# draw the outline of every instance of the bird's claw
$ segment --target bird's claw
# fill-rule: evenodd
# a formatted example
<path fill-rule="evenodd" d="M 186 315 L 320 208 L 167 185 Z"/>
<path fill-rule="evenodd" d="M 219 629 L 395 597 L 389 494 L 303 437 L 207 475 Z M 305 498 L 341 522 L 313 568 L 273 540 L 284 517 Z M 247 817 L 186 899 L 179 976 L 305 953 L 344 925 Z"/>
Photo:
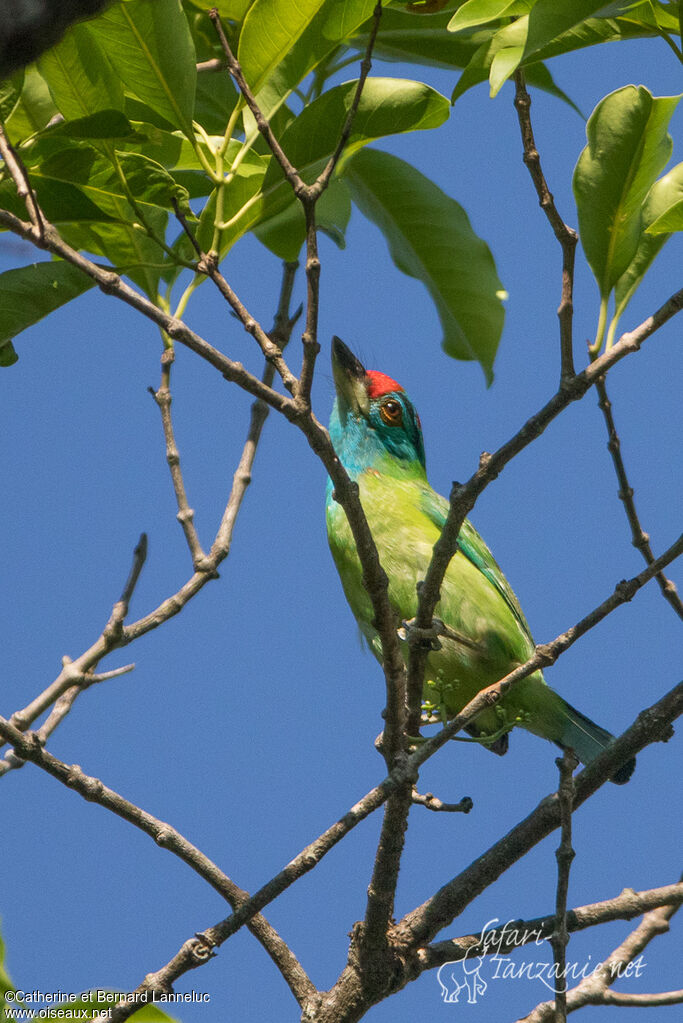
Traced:
<path fill-rule="evenodd" d="M 410 620 L 403 620 L 401 626 L 397 631 L 400 639 L 407 642 L 412 645 L 420 645 L 430 651 L 437 651 L 441 649 L 442 645 L 438 637 L 443 632 L 444 624 L 440 619 L 433 618 L 431 627 L 424 629 L 417 627 L 414 618 Z"/>

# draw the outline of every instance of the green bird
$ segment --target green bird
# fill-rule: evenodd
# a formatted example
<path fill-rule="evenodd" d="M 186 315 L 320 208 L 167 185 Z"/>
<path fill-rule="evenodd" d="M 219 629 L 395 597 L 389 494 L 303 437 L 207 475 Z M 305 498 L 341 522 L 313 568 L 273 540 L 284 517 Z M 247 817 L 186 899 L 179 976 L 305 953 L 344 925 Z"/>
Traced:
<path fill-rule="evenodd" d="M 420 419 L 402 387 L 385 374 L 367 370 L 339 338 L 333 338 L 332 360 L 336 397 L 329 428 L 334 448 L 351 479 L 358 483 L 360 499 L 388 579 L 388 595 L 400 630 L 417 612 L 417 583 L 423 579 L 449 510 L 449 502 L 433 490 L 427 479 Z M 427 657 L 424 691 L 424 702 L 446 718 L 455 716 L 480 690 L 500 679 L 534 653 L 534 642 L 519 602 L 487 546 L 467 519 L 459 533 L 458 548 L 445 573 L 435 614 L 449 630 Z M 574 708 L 546 684 L 540 669 L 521 681 L 494 707 L 481 713 L 467 731 L 501 756 L 507 749 L 509 728 L 516 725 L 574 752 L 587 765 L 607 747 L 614 737 Z M 381 643 L 373 624 L 373 608 L 362 582 L 362 572 L 353 537 L 344 512 L 334 497 L 332 482 L 328 478 L 326 516 L 329 543 L 349 605 L 373 653 L 381 661 Z M 611 780 L 622 785 L 630 778 L 636 762 L 632 759 L 615 773 Z M 407 640 L 402 639 L 403 654 L 407 658 Z"/>

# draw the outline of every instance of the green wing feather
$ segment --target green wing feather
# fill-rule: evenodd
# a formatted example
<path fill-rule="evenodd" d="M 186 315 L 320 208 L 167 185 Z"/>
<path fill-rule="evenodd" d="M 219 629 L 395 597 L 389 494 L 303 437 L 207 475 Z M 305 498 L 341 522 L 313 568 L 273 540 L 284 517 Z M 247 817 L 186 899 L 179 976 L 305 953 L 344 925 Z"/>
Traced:
<path fill-rule="evenodd" d="M 459 550 L 480 571 L 502 596 L 527 636 L 531 639 L 531 632 L 516 596 L 486 544 L 467 518 L 463 523 L 458 539 Z M 422 510 L 440 530 L 444 527 L 449 509 L 449 502 L 430 487 L 425 487 L 422 497 Z"/>

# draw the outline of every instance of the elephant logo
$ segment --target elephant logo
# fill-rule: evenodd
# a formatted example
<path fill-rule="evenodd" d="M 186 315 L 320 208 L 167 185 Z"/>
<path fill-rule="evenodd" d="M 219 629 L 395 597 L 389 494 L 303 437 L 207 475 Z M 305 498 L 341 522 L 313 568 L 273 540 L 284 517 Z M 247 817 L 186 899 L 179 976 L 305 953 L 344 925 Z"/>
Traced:
<path fill-rule="evenodd" d="M 462 960 L 447 962 L 441 965 L 437 973 L 437 979 L 440 986 L 442 1000 L 446 1003 L 457 1003 L 463 990 L 467 991 L 467 1004 L 476 1004 L 478 997 L 484 995 L 488 986 L 486 982 L 481 976 L 480 972 L 484 963 L 485 955 L 481 955 L 472 960 L 468 960 L 468 952 Z"/>

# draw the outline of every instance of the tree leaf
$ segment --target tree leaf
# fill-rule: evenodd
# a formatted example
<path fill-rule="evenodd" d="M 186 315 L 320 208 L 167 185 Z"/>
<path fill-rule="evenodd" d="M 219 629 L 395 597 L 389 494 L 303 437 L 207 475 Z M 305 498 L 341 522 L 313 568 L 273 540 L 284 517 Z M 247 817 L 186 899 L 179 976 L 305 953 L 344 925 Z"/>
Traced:
<path fill-rule="evenodd" d="M 323 0 L 256 0 L 246 15 L 239 40 L 238 57 L 245 78 L 253 92 L 257 92 L 268 76 L 283 59 L 321 8 Z"/>
<path fill-rule="evenodd" d="M 683 162 L 679 164 L 655 182 L 646 197 L 642 207 L 642 230 L 636 252 L 627 269 L 617 282 L 615 290 L 615 319 L 619 319 L 658 253 L 674 231 L 683 230 Z"/>
<path fill-rule="evenodd" d="M 4 124 L 11 116 L 19 102 L 24 81 L 24 71 L 22 69 L 10 77 L 0 82 L 0 118 Z"/>
<path fill-rule="evenodd" d="M 456 32 L 492 22 L 504 17 L 522 15 L 528 13 L 534 3 L 534 0 L 470 0 L 459 7 L 448 23 L 448 31 Z"/>
<path fill-rule="evenodd" d="M 95 282 L 71 265 L 60 260 L 37 263 L 6 271 L 0 275 L 0 345 L 4 345 L 21 332 L 61 306 L 93 287 Z M 5 362 L 0 358 L 0 365 L 11 365 L 16 359 L 6 362 L 7 354 L 14 350 L 5 348 Z"/>
<path fill-rule="evenodd" d="M 428 86 L 411 80 L 371 78 L 366 82 L 357 111 L 344 159 L 372 140 L 388 135 L 437 127 L 448 118 L 450 107 L 446 98 Z M 356 81 L 351 81 L 330 90 L 303 110 L 281 136 L 282 147 L 307 183 L 315 180 L 334 150 L 356 89 Z M 234 217 L 230 230 L 224 234 L 222 254 L 243 234 L 280 213 L 294 201 L 292 190 L 276 161 L 270 158 L 262 188 L 248 200 L 240 214 Z"/>
<path fill-rule="evenodd" d="M 118 272 L 125 274 L 147 294 L 154 303 L 158 300 L 158 283 L 167 265 L 173 266 L 164 252 L 140 227 L 132 223 L 100 222 L 82 223 L 62 225 L 60 232 L 69 245 L 75 248 L 107 259 Z M 150 209 L 147 213 L 147 221 L 160 237 L 165 236 L 168 219 L 166 212 L 159 209 Z"/>
<path fill-rule="evenodd" d="M 24 80 L 19 100 L 12 113 L 7 120 L 6 129 L 11 141 L 17 143 L 32 135 L 43 128 L 57 112 L 55 105 L 46 83 L 34 66 L 29 66 L 24 73 Z"/>
<path fill-rule="evenodd" d="M 88 24 L 89 30 L 95 35 L 127 89 L 169 122 L 173 127 L 182 129 L 188 136 L 192 136 L 192 120 L 194 111 L 196 82 L 196 54 L 187 21 L 179 0 L 128 0 L 113 5 Z"/>
<path fill-rule="evenodd" d="M 524 53 L 525 60 L 580 23 L 605 6 L 604 0 L 554 0 L 537 0 L 528 17 L 528 29 Z"/>
<path fill-rule="evenodd" d="M 135 131 L 130 121 L 121 110 L 111 109 L 102 109 L 95 113 L 72 120 L 65 120 L 43 130 L 37 138 L 34 145 L 35 152 L 49 139 L 70 139 L 77 140 L 112 139 L 121 140 L 127 138 L 140 140 Z"/>
<path fill-rule="evenodd" d="M 195 7 L 208 11 L 215 7 L 223 18 L 238 22 L 242 21 L 248 10 L 256 0 L 216 0 L 192 0 Z"/>
<path fill-rule="evenodd" d="M 532 82 L 532 69 L 539 67 L 538 62 L 580 49 L 610 41 L 616 41 L 656 35 L 655 31 L 639 23 L 633 23 L 623 19 L 587 19 L 549 42 L 530 56 L 525 56 L 521 63 L 525 69 L 529 83 L 544 89 L 542 84 Z M 475 33 L 472 40 L 484 37 L 479 46 L 470 53 L 470 58 L 452 94 L 453 103 L 470 88 L 487 80 L 491 65 L 498 52 L 507 47 L 526 46 L 528 30 L 528 17 L 520 17 L 513 23 L 495 32 Z"/>
<path fill-rule="evenodd" d="M 378 225 L 386 237 L 394 262 L 404 273 L 423 281 L 436 306 L 443 329 L 443 347 L 448 354 L 459 359 L 479 361 L 489 383 L 503 324 L 502 286 L 489 247 L 473 231 L 466 213 L 459 204 L 409 164 L 387 153 L 369 149 L 356 154 L 347 164 L 344 175 L 351 187 L 352 198 L 368 218 Z"/>
<path fill-rule="evenodd" d="M 521 60 L 523 52 L 523 46 L 505 47 L 497 52 L 491 64 L 489 73 L 490 91 L 491 99 L 496 96 L 506 81 L 513 75 Z"/>
<path fill-rule="evenodd" d="M 670 157 L 672 145 L 667 126 L 680 97 L 653 97 L 645 87 L 627 86 L 610 94 L 599 103 L 589 119 L 586 130 L 588 143 L 579 158 L 574 172 L 573 185 L 577 204 L 580 236 L 588 260 L 597 281 L 604 300 L 634 258 L 642 231 L 641 206 L 656 177 Z"/>
<path fill-rule="evenodd" d="M 59 226 L 69 222 L 108 221 L 113 218 L 96 204 L 76 185 L 58 180 L 44 177 L 37 171 L 31 171 L 32 184 L 37 194 L 40 205 L 47 219 L 52 223 Z M 17 195 L 13 182 L 7 180 L 0 183 L 0 207 L 21 218 L 26 216 L 25 204 Z M 130 207 L 126 207 L 129 220 L 131 215 Z"/>
<path fill-rule="evenodd" d="M 90 201 L 105 214 L 100 219 L 134 220 L 135 216 L 128 202 L 128 195 L 115 166 L 91 146 L 74 142 L 61 147 L 44 158 L 31 173 L 40 200 L 42 195 L 41 184 L 45 179 L 76 185 Z M 174 180 L 171 174 L 158 162 L 137 152 L 120 152 L 116 158 L 126 180 L 128 188 L 141 205 L 172 209 L 174 196 L 181 205 L 186 205 L 188 197 L 186 190 Z"/>
<path fill-rule="evenodd" d="M 209 71 L 198 74 L 195 104 L 194 118 L 204 129 L 209 134 L 224 134 L 229 117 L 233 110 L 237 100 L 237 90 L 226 70 L 220 71 Z"/>
<path fill-rule="evenodd" d="M 317 15 L 311 20 L 299 38 L 259 92 L 257 99 L 261 109 L 267 117 L 279 108 L 298 84 L 336 49 L 342 41 L 346 44 L 350 35 L 366 23 L 375 6 L 374 0 L 344 0 L 344 4 L 336 0 L 324 0 Z M 391 12 L 385 10 L 382 16 L 383 21 Z"/>
<path fill-rule="evenodd" d="M 254 231 L 258 239 L 271 251 L 281 259 L 289 261 L 297 260 L 306 235 L 305 217 L 300 203 L 296 201 L 287 206 L 281 213 L 257 226 Z M 351 202 L 348 185 L 343 179 L 334 177 L 316 205 L 316 222 L 319 230 L 325 234 L 341 249 L 345 248 L 345 234 L 351 213 Z"/>
<path fill-rule="evenodd" d="M 39 71 L 47 83 L 56 105 L 67 120 L 81 118 L 105 109 L 123 110 L 123 90 L 119 79 L 96 38 L 85 24 L 77 24 L 71 28 L 57 45 L 42 55 L 38 62 Z"/>
<path fill-rule="evenodd" d="M 383 12 L 374 51 L 375 55 L 384 59 L 412 61 L 429 66 L 464 68 L 482 43 L 482 36 L 463 38 L 455 35 L 446 29 L 451 16 L 450 12 L 418 18 L 411 14 L 390 8 Z M 357 50 L 364 50 L 367 45 L 368 26 L 364 25 L 348 42 Z"/>
<path fill-rule="evenodd" d="M 643 217 L 648 235 L 655 236 L 677 232 L 683 230 L 683 164 L 679 164 L 654 184 L 645 202 Z"/>

